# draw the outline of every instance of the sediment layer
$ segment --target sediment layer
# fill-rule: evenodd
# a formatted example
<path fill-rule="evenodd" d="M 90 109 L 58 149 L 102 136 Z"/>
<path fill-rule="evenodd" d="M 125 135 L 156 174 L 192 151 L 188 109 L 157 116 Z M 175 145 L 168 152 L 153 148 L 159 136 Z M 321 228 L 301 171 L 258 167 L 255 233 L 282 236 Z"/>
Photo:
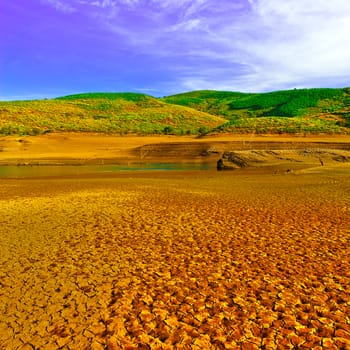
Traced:
<path fill-rule="evenodd" d="M 343 135 L 333 136 L 312 136 L 304 137 L 280 135 L 259 136 L 253 135 L 216 135 L 200 138 L 192 136 L 127 136 L 88 134 L 60 133 L 37 136 L 15 137 L 6 137 L 0 138 L 0 164 L 78 164 L 110 164 L 132 162 L 206 162 L 216 159 L 225 152 L 235 151 L 268 150 L 286 150 L 290 151 L 302 149 L 324 149 L 350 151 L 350 136 Z"/>

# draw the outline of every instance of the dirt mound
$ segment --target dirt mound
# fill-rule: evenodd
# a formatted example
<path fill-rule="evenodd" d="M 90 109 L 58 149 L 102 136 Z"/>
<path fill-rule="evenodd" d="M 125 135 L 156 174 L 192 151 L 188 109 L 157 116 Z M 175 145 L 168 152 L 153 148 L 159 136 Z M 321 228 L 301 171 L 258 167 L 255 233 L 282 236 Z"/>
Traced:
<path fill-rule="evenodd" d="M 251 166 L 258 167 L 258 166 L 287 165 L 293 166 L 294 165 L 317 166 L 317 165 L 321 166 L 330 165 L 337 163 L 346 163 L 350 162 L 350 151 L 345 150 L 323 149 L 312 148 L 310 149 L 282 150 L 252 150 L 224 152 L 223 157 L 226 163 L 237 168 L 243 168 Z"/>

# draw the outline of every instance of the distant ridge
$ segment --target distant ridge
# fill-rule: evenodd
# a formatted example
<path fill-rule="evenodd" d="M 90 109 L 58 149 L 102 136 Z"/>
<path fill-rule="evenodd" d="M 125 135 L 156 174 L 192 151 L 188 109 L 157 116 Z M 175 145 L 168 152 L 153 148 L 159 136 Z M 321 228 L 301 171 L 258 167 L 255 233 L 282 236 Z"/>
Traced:
<path fill-rule="evenodd" d="M 94 93 L 82 93 L 69 95 L 56 98 L 56 99 L 61 100 L 68 100 L 72 101 L 82 99 L 106 99 L 110 100 L 123 99 L 128 101 L 132 101 L 136 102 L 144 100 L 148 98 L 153 98 L 152 96 L 140 93 L 122 92 L 96 92 Z"/>
<path fill-rule="evenodd" d="M 5 135 L 36 135 L 41 133 L 67 131 L 131 134 L 193 134 L 202 135 L 221 132 L 232 133 L 293 133 L 297 134 L 320 133 L 332 134 L 343 133 L 350 133 L 350 88 L 336 89 L 299 89 L 260 93 L 249 93 L 207 90 L 193 91 L 160 98 L 156 98 L 146 94 L 126 92 L 106 93 L 102 92 L 74 94 L 46 100 L 0 102 L 0 134 Z"/>

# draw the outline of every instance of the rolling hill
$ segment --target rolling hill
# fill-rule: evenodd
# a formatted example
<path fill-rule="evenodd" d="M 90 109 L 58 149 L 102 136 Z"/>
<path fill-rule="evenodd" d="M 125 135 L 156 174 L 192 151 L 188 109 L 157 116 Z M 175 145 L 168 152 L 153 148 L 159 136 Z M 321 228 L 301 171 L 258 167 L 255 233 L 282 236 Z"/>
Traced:
<path fill-rule="evenodd" d="M 350 126 L 350 88 L 342 89 L 300 89 L 262 93 L 245 93 L 218 91 L 195 91 L 166 97 L 161 100 L 169 103 L 181 105 L 224 117 L 228 122 L 218 127 L 216 131 L 237 132 L 277 133 L 281 132 L 294 133 L 348 133 Z"/>
<path fill-rule="evenodd" d="M 169 104 L 147 95 L 131 93 L 93 93 L 72 95 L 50 100 L 20 101 L 0 102 L 0 134 L 8 135 L 13 134 L 28 134 L 32 135 L 56 131 L 115 133 L 126 134 L 169 134 L 173 133 L 180 134 L 196 134 L 202 130 L 209 130 L 218 126 L 225 122 L 223 118 L 184 106 Z"/>
<path fill-rule="evenodd" d="M 350 133 L 350 88 L 342 89 L 300 89 L 262 93 L 246 93 L 223 91 L 196 91 L 159 98 L 137 93 L 89 93 L 72 95 L 46 100 L 20 101 L 0 101 L 0 134 L 5 135 L 17 134 L 24 135 L 33 135 L 58 131 L 133 134 L 145 135 L 150 134 L 196 134 L 203 135 L 211 132 L 248 133 L 296 133 L 300 134 L 317 133 Z"/>

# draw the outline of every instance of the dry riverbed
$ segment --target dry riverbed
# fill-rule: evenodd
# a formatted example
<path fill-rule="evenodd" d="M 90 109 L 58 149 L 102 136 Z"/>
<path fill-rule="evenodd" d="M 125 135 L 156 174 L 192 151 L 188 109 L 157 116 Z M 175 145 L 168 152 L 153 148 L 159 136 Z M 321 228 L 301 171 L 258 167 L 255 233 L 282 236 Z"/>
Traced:
<path fill-rule="evenodd" d="M 333 167 L 325 165 L 293 172 L 242 170 L 227 172 L 206 171 L 124 172 L 112 175 L 31 179 L 0 179 L 0 349 L 308 349 L 350 349 L 350 168 L 346 162 Z"/>

